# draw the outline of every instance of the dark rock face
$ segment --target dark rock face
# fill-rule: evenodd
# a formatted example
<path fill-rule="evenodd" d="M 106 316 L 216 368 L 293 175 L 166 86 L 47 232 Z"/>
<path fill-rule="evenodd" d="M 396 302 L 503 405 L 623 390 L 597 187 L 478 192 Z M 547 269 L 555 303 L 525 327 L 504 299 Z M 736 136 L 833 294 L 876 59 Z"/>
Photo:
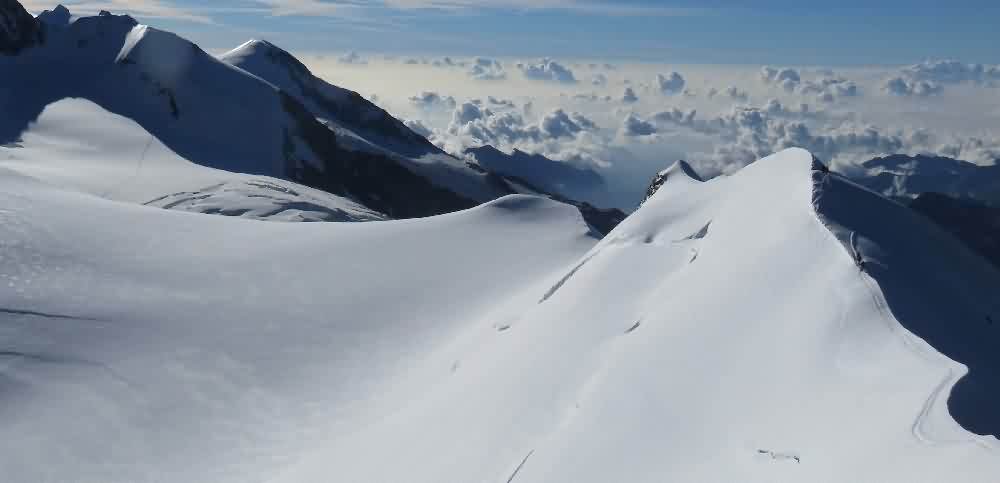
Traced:
<path fill-rule="evenodd" d="M 940 193 L 922 193 L 909 205 L 913 210 L 925 216 L 961 240 L 974 251 L 980 254 L 998 268 L 1000 268 L 1000 208 L 990 207 L 973 201 L 957 199 Z"/>
<path fill-rule="evenodd" d="M 42 43 L 44 39 L 44 31 L 35 18 L 16 0 L 0 0 L 0 54 L 7 55 L 15 55 L 24 49 Z"/>

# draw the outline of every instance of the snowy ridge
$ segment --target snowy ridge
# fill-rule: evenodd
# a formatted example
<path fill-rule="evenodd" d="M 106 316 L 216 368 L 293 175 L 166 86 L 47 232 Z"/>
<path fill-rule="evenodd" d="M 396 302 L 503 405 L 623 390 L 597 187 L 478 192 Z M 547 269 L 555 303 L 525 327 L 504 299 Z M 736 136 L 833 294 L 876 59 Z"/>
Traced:
<path fill-rule="evenodd" d="M 0 293 L 0 380 L 17 391 L 2 391 L 0 462 L 11 481 L 330 481 L 510 481 L 523 482 L 692 481 L 991 481 L 1000 471 L 997 438 L 972 435 L 999 433 L 994 415 L 997 332 L 984 318 L 999 316 L 993 297 L 1000 276 L 927 221 L 895 213 L 900 206 L 829 173 L 804 150 L 792 149 L 759 161 L 730 176 L 695 184 L 673 176 L 629 218 L 598 242 L 574 208 L 539 197 L 512 195 L 467 211 L 423 219 L 359 224 L 284 224 L 199 216 L 108 201 L 5 172 L 0 175 L 0 239 L 5 242 L 0 268 L 11 288 Z"/>
<path fill-rule="evenodd" d="M 201 166 L 185 160 L 132 120 L 110 113 L 89 101 L 78 99 L 66 99 L 50 104 L 21 136 L 19 142 L 0 147 L 0 166 L 75 191 L 92 194 L 103 198 L 171 209 L 277 221 L 369 221 L 385 219 L 385 215 L 369 209 L 350 199 L 306 187 L 287 180 L 237 173 Z"/>

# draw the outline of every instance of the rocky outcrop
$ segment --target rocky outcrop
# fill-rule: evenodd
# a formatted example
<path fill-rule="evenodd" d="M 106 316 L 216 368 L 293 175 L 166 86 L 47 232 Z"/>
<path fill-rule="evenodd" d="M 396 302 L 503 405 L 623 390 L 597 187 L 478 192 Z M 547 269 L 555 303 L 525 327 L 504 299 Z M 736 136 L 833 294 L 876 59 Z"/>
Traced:
<path fill-rule="evenodd" d="M 44 42 L 44 31 L 37 20 L 16 0 L 0 0 L 0 55 L 15 55 L 25 49 Z"/>

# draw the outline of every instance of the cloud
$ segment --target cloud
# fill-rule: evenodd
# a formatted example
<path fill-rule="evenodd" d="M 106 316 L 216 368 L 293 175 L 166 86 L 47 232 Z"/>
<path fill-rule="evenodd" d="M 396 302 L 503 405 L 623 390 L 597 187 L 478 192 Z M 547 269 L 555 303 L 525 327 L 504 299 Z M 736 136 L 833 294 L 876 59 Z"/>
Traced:
<path fill-rule="evenodd" d="M 621 134 L 627 137 L 631 137 L 650 136 L 657 133 L 658 131 L 657 127 L 652 123 L 642 119 L 634 113 L 629 113 L 623 121 L 620 130 Z"/>
<path fill-rule="evenodd" d="M 466 62 L 458 60 L 452 59 L 451 57 L 445 56 L 445 57 L 438 59 L 433 60 L 430 62 L 432 66 L 439 67 L 465 67 Z"/>
<path fill-rule="evenodd" d="M 424 91 L 408 98 L 410 103 L 420 108 L 425 109 L 443 108 L 450 109 L 455 109 L 457 104 L 455 99 L 450 96 L 443 96 L 435 92 L 428 91 Z"/>
<path fill-rule="evenodd" d="M 887 78 L 881 86 L 882 90 L 891 95 L 907 97 L 928 97 L 942 94 L 946 84 L 972 83 L 980 86 L 995 87 L 1000 83 L 1000 65 L 965 63 L 953 60 L 935 60 L 909 66 L 902 68 L 897 75 Z"/>
<path fill-rule="evenodd" d="M 102 10 L 117 13 L 125 13 L 142 18 L 179 20 L 210 24 L 215 22 L 206 14 L 210 9 L 189 8 L 172 4 L 173 2 L 158 0 L 95 0 L 77 3 L 69 1 L 63 1 L 73 14 L 83 16 L 97 15 Z M 57 0 L 53 1 L 39 0 L 21 0 L 22 4 L 28 11 L 38 13 L 44 10 L 51 10 L 61 3 Z"/>
<path fill-rule="evenodd" d="M 512 108 L 516 108 L 515 104 L 512 100 L 495 98 L 494 96 L 487 96 L 487 102 L 491 105 L 501 107 Z"/>
<path fill-rule="evenodd" d="M 824 69 L 819 72 L 823 77 L 815 79 L 805 79 L 801 71 L 791 68 L 776 68 L 768 66 L 763 66 L 759 74 L 761 79 L 765 84 L 779 86 L 787 92 L 814 96 L 819 101 L 828 103 L 833 102 L 842 97 L 854 97 L 860 95 L 860 89 L 856 83 L 843 77 L 838 77 L 830 69 Z"/>
<path fill-rule="evenodd" d="M 571 139 L 585 132 L 597 130 L 597 125 L 591 119 L 577 112 L 568 112 L 559 108 L 551 110 L 536 123 L 527 123 L 521 114 L 510 110 L 498 111 L 470 102 L 465 102 L 455 109 L 447 129 L 447 134 L 454 136 L 452 150 L 458 153 L 468 146 L 484 144 L 491 144 L 497 147 L 522 145 L 564 139 Z"/>
<path fill-rule="evenodd" d="M 902 75 L 909 79 L 920 81 L 926 81 L 941 84 L 954 84 L 964 82 L 971 82 L 984 85 L 995 86 L 1000 80 L 1000 65 L 992 65 L 972 63 L 964 63 L 954 60 L 937 60 L 935 61 L 926 61 L 922 63 L 909 66 L 902 70 Z"/>
<path fill-rule="evenodd" d="M 593 75 L 591 80 L 591 84 L 595 86 L 602 86 L 606 85 L 608 81 L 607 76 L 601 73 Z"/>
<path fill-rule="evenodd" d="M 796 69 L 788 68 L 783 68 L 779 69 L 768 66 L 763 66 L 760 72 L 760 78 L 765 84 L 772 85 L 778 85 L 789 92 L 794 92 L 801 81 L 801 74 Z"/>
<path fill-rule="evenodd" d="M 631 87 L 626 87 L 623 94 L 622 98 L 622 102 L 627 103 L 636 103 L 639 99 Z"/>
<path fill-rule="evenodd" d="M 860 153 L 871 155 L 899 152 L 905 147 L 921 139 L 919 131 L 906 134 L 901 132 L 887 133 L 873 126 L 839 121 L 834 128 L 822 128 L 818 131 L 805 123 L 803 117 L 808 117 L 812 111 L 805 107 L 795 110 L 789 109 L 773 98 L 763 107 L 734 107 L 730 112 L 714 118 L 700 119 L 695 111 L 682 111 L 674 109 L 656 114 L 653 118 L 660 131 L 673 128 L 687 130 L 705 135 L 717 140 L 713 152 L 702 154 L 708 168 L 720 172 L 729 172 L 750 162 L 788 147 L 802 147 L 809 150 L 822 159 L 830 160 L 847 153 Z"/>
<path fill-rule="evenodd" d="M 540 80 L 553 81 L 565 83 L 577 83 L 577 80 L 572 71 L 568 68 L 551 59 L 543 59 L 537 63 L 533 64 L 517 63 L 516 67 L 521 70 L 524 76 L 529 79 L 536 80 Z"/>
<path fill-rule="evenodd" d="M 547 137 L 551 138 L 570 137 L 584 130 L 591 130 L 596 128 L 596 124 L 592 121 L 581 114 L 577 113 L 567 114 L 563 109 L 555 109 L 542 118 L 539 125 L 541 132 Z"/>
<path fill-rule="evenodd" d="M 662 94 L 671 95 L 683 92 L 686 82 L 683 76 L 676 72 L 672 72 L 667 75 L 659 74 L 656 75 L 656 85 Z"/>
<path fill-rule="evenodd" d="M 345 54 L 338 58 L 338 62 L 345 64 L 364 65 L 368 62 L 356 52 L 352 51 Z"/>
<path fill-rule="evenodd" d="M 431 138 L 435 133 L 420 120 L 405 120 L 404 123 L 408 128 L 420 135 L 426 138 Z"/>
<path fill-rule="evenodd" d="M 918 97 L 925 97 L 939 95 L 943 92 L 943 86 L 934 82 L 926 80 L 917 80 L 899 76 L 887 79 L 882 86 L 882 90 L 892 95 L 899 96 L 909 97 L 913 96 Z"/>
<path fill-rule="evenodd" d="M 272 15 L 309 15 L 336 16 L 345 15 L 352 10 L 425 10 L 459 12 L 469 10 L 499 9 L 534 10 L 557 10 L 590 15 L 599 15 L 661 17 L 703 15 L 708 9 L 627 4 L 620 2 L 584 0 L 386 0 L 377 2 L 307 0 L 256 0 L 270 7 Z"/>
<path fill-rule="evenodd" d="M 494 59 L 478 57 L 473 60 L 467 73 L 469 77 L 478 80 L 501 80 L 506 78 L 506 73 L 501 63 Z"/>
<path fill-rule="evenodd" d="M 727 97 L 738 101 L 745 102 L 749 99 L 749 94 L 744 90 L 738 88 L 734 86 L 728 86 L 724 92 Z"/>

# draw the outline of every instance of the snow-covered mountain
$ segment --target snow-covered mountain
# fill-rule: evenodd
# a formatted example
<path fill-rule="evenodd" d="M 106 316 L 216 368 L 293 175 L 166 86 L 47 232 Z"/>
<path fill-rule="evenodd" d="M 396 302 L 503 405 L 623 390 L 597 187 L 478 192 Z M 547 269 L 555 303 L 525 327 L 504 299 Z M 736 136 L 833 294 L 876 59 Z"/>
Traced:
<path fill-rule="evenodd" d="M 252 41 L 216 59 L 194 44 L 171 33 L 136 23 L 134 19 L 105 12 L 95 17 L 73 18 L 64 6 L 30 19 L 18 3 L 5 0 L 3 17 L 17 20 L 2 33 L 2 45 L 18 45 L 0 54 L 0 107 L 5 114 L 0 121 L 0 145 L 20 144 L 25 133 L 47 108 L 64 99 L 87 99 L 102 110 L 135 121 L 159 145 L 179 159 L 216 170 L 287 180 L 321 190 L 371 212 L 394 218 L 421 217 L 464 209 L 519 191 L 517 184 L 501 175 L 446 154 L 381 109 L 352 92 L 317 79 L 291 55 L 266 42 Z M 614 226 L 609 215 L 598 210 L 586 214 L 593 227 Z M 190 184 L 180 189 L 158 193 L 146 201 L 182 192 L 197 193 L 211 185 Z M 226 202 L 250 203 L 241 189 L 228 191 Z M 246 213 L 243 206 L 223 206 L 214 213 Z M 74 157 L 83 158 L 86 150 L 81 149 Z"/>
<path fill-rule="evenodd" d="M 499 150 L 489 144 L 466 149 L 465 154 L 473 157 L 479 165 L 491 171 L 519 180 L 523 183 L 551 193 L 559 194 L 565 197 L 584 199 L 591 193 L 605 188 L 605 180 L 594 170 L 575 166 L 566 162 L 555 161 L 539 154 L 531 154 L 515 149 L 509 154 Z"/>
<path fill-rule="evenodd" d="M 540 197 L 514 195 L 462 212 L 422 219 L 355 224 L 287 224 L 180 213 L 106 199 L 7 170 L 0 173 L 0 277 L 0 462 L 6 481 L 289 481 L 529 482 L 682 481 L 993 481 L 1000 472 L 999 440 L 1000 424 L 996 411 L 1000 301 L 1000 274 L 935 225 L 905 207 L 828 172 L 805 151 L 792 149 L 759 161 L 732 175 L 702 182 L 676 166 L 640 208 L 603 239 L 598 240 L 575 208 Z"/>
<path fill-rule="evenodd" d="M 940 193 L 956 198 L 973 200 L 993 206 L 1000 206 L 1000 164 L 982 166 L 969 162 L 941 156 L 911 156 L 897 155 L 875 158 L 862 163 L 859 170 L 854 170 L 844 173 L 856 182 L 886 196 L 910 201 L 923 193 Z"/>

